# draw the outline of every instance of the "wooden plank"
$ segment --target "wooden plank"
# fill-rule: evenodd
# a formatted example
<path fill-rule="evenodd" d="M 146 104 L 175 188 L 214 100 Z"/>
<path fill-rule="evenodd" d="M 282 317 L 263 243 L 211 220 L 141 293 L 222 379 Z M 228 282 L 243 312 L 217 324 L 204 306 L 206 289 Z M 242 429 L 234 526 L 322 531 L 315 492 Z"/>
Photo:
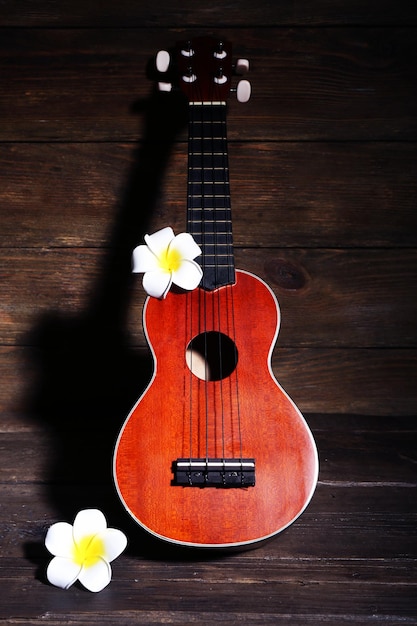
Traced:
<path fill-rule="evenodd" d="M 292 624 L 417 625 L 416 382 L 416 198 L 417 3 L 381 1 L 377 9 L 371 0 L 273 2 L 200 5 L 194 2 L 121 2 L 3 0 L 0 10 L 0 231 L 2 295 L 0 299 L 0 625 L 31 625 L 43 621 L 56 626 L 118 624 Z M 140 322 L 143 297 L 140 278 L 130 275 L 130 252 L 146 233 L 171 223 L 177 231 L 184 229 L 186 148 L 185 108 L 178 98 L 153 93 L 156 76 L 150 65 L 156 49 L 170 47 L 177 39 L 214 31 L 233 41 L 236 55 L 250 57 L 253 99 L 246 105 L 229 102 L 229 131 L 237 264 L 267 279 L 281 303 L 283 322 L 272 366 L 280 382 L 307 415 L 320 451 L 320 480 L 310 506 L 286 532 L 253 552 L 206 556 L 168 550 L 133 525 L 119 503 L 112 483 L 110 457 L 121 422 L 149 379 L 152 369 Z M 114 581 L 102 594 L 88 594 L 77 585 L 66 592 L 46 585 L 45 569 L 50 557 L 43 544 L 48 526 L 90 505 L 103 509 L 111 526 L 121 527 L 129 537 L 128 551 L 113 564 Z"/>
<path fill-rule="evenodd" d="M 198 580 L 210 583 L 212 580 L 244 583 L 251 580 L 256 584 L 262 583 L 258 577 L 263 569 L 266 579 L 283 584 L 298 582 L 307 584 L 312 583 L 321 584 L 326 582 L 359 584 L 376 583 L 387 585 L 389 580 L 394 584 L 415 584 L 412 567 L 413 559 L 401 558 L 389 560 L 384 564 L 375 559 L 359 559 L 355 562 L 349 559 L 304 559 L 281 557 L 279 553 L 280 537 L 273 539 L 268 551 L 261 547 L 249 553 L 214 555 L 209 560 L 193 552 L 194 558 L 170 559 L 169 563 L 147 557 L 141 558 L 127 552 L 123 555 L 123 569 L 120 560 L 114 562 L 116 571 L 115 578 L 130 578 L 140 580 L 147 579 L 154 582 L 167 580 L 171 582 L 180 580 L 185 583 Z M 0 558 L 1 568 L 7 571 L 10 580 L 29 577 L 33 568 L 33 563 L 18 557 L 9 557 L 5 555 Z M 34 546 L 30 556 L 40 564 L 49 560 L 50 556 L 40 543 L 38 549 Z M 273 551 L 271 546 L 277 546 Z"/>
<path fill-rule="evenodd" d="M 278 380 L 300 408 L 306 413 L 313 412 L 328 412 L 365 414 L 386 416 L 393 415 L 417 415 L 416 405 L 415 380 L 417 370 L 416 356 L 413 350 L 375 349 L 310 349 L 290 350 L 278 348 L 273 363 L 273 370 Z"/>
<path fill-rule="evenodd" d="M 257 584 L 228 582 L 221 585 L 198 580 L 187 584 L 186 590 L 181 582 L 155 586 L 145 580 L 113 582 L 110 589 L 101 593 L 95 611 L 91 611 L 92 597 L 79 589 L 65 593 L 50 588 L 35 581 L 11 581 L 6 579 L 5 586 L 11 613 L 19 623 L 34 614 L 46 615 L 50 623 L 82 624 L 89 623 L 98 624 L 116 623 L 109 620 L 109 614 L 120 623 L 150 624 L 154 623 L 183 624 L 226 624 L 243 622 L 251 624 L 288 624 L 288 620 L 296 624 L 324 622 L 328 624 L 341 623 L 370 624 L 369 617 L 371 613 L 373 623 L 395 626 L 399 624 L 415 624 L 415 602 L 412 595 L 415 590 L 415 586 L 399 585 L 387 590 L 385 586 L 363 584 L 345 585 L 323 584 L 318 594 L 319 585 L 300 582 L 288 584 L 261 582 Z M 23 593 L 30 604 L 23 604 L 19 599 Z M 255 609 L 258 604 L 263 608 Z"/>
<path fill-rule="evenodd" d="M 130 548 L 114 565 L 114 579 L 110 587 L 100 595 L 99 610 L 94 606 L 95 617 L 104 612 L 155 611 L 167 612 L 174 619 L 177 608 L 191 613 L 217 616 L 221 613 L 256 615 L 265 615 L 283 618 L 293 615 L 311 620 L 319 615 L 366 618 L 371 606 L 375 606 L 374 613 L 381 622 L 400 617 L 405 619 L 413 617 L 416 604 L 416 585 L 414 577 L 416 559 L 415 488 L 340 487 L 319 485 L 311 505 L 299 520 L 282 535 L 254 551 L 212 559 L 175 557 L 168 562 L 165 548 L 159 551 L 129 526 Z M 69 517 L 62 508 L 72 508 L 85 497 L 86 483 L 83 487 L 56 485 L 55 492 L 45 492 L 45 485 L 1 485 L 0 533 L 5 575 L 3 580 L 8 600 L 1 610 L 1 617 L 27 618 L 42 614 L 46 607 L 62 619 L 69 613 L 79 620 L 91 611 L 91 596 L 76 587 L 65 593 L 43 584 L 45 567 L 50 558 L 42 546 L 47 526 L 55 521 Z M 112 510 L 108 523 L 127 529 L 125 518 L 118 517 L 106 495 L 106 511 Z M 51 495 L 60 496 L 60 513 L 52 512 Z M 94 487 L 94 502 L 100 495 L 100 488 Z M 14 567 L 8 568 L 11 559 L 15 559 Z M 20 601 L 25 588 L 25 603 Z M 181 597 L 180 608 L 174 601 Z M 16 521 L 20 530 L 16 534 Z"/>
<path fill-rule="evenodd" d="M 16 622 L 8 621 L 7 624 L 23 623 L 33 615 L 45 616 L 49 623 L 80 624 L 109 624 L 117 622 L 127 624 L 226 624 L 242 622 L 252 624 L 294 624 L 341 623 L 367 624 L 372 623 L 394 626 L 401 624 L 415 624 L 415 585 L 400 585 L 389 587 L 385 585 L 358 583 L 340 584 L 297 581 L 287 583 L 262 581 L 254 582 L 253 577 L 246 582 L 224 581 L 209 581 L 205 585 L 205 578 L 191 581 L 164 581 L 164 585 L 148 582 L 144 579 L 113 581 L 110 588 L 94 598 L 80 589 L 72 589 L 68 592 L 51 588 L 35 580 L 23 581 L 5 579 L 4 591 L 7 595 L 9 608 L 6 617 L 13 616 Z M 20 601 L 23 594 L 26 600 L 25 604 Z M 94 601 L 95 610 L 90 609 Z"/>
<path fill-rule="evenodd" d="M 261 626 L 282 624 L 286 626 L 290 619 L 293 626 L 305 626 L 305 624 L 317 624 L 317 620 L 324 624 L 334 624 L 336 619 L 338 624 L 350 624 L 354 622 L 356 626 L 367 626 L 371 623 L 395 626 L 402 624 L 415 626 L 416 622 L 413 617 L 377 615 L 373 614 L 360 616 L 356 614 L 338 615 L 306 614 L 296 615 L 292 612 L 289 614 L 265 613 L 261 610 L 252 614 L 242 613 L 238 610 L 234 611 L 218 612 L 200 611 L 197 606 L 193 611 L 161 611 L 157 609 L 149 611 L 136 610 L 132 611 L 98 612 L 91 614 L 82 612 L 78 615 L 64 613 L 60 613 L 58 608 L 53 612 L 48 612 L 48 623 L 52 626 L 58 626 L 64 623 L 67 626 L 84 626 L 87 619 L 89 624 L 114 624 L 114 620 L 124 624 L 178 624 L 182 626 L 193 626 L 197 624 L 226 624 L 242 622 L 254 626 Z M 7 626 L 14 624 L 21 626 L 33 626 L 34 622 L 30 619 L 20 618 L 15 621 L 5 621 L 0 620 L 0 624 Z M 342 595 L 349 595 L 348 590 L 342 590 Z M 376 605 L 370 601 L 371 606 Z"/>
<path fill-rule="evenodd" d="M 102 1 L 99 7 L 96 2 L 77 0 L 50 1 L 42 3 L 35 3 L 31 0 L 20 0 L 18 9 L 14 0 L 6 0 L 2 4 L 0 19 L 1 26 L 16 27 L 20 26 L 35 27 L 134 27 L 138 28 L 184 26 L 191 28 L 204 26 L 218 28 L 219 24 L 236 27 L 250 25 L 254 27 L 293 25 L 302 26 L 314 24 L 335 24 L 340 25 L 353 24 L 386 25 L 399 24 L 408 25 L 417 23 L 417 14 L 414 5 L 404 0 L 394 3 L 387 0 L 381 0 L 377 12 L 371 0 L 362 1 L 352 0 L 348 3 L 338 0 L 330 3 L 325 0 L 315 0 L 314 11 L 308 0 L 302 0 L 295 5 L 290 2 L 273 3 L 262 1 L 255 4 L 249 0 L 242 0 L 238 3 L 229 5 L 226 11 L 222 5 L 212 5 L 210 9 L 199 7 L 191 0 L 185 0 L 180 4 L 167 0 L 162 0 L 158 5 L 157 12 L 154 4 L 148 0 L 139 3 L 128 0 L 119 0 L 117 7 L 108 0 Z"/>
<path fill-rule="evenodd" d="M 417 143 L 251 143 L 231 142 L 229 150 L 235 245 L 247 247 L 366 247 L 407 247 L 417 245 L 417 218 L 415 208 L 417 189 Z M 129 144 L 87 143 L 63 144 L 0 144 L 0 175 L 3 181 L 0 191 L 1 247 L 67 247 L 135 246 L 144 231 L 152 232 L 169 224 L 177 231 L 185 229 L 186 145 L 152 141 L 137 148 Z"/>
<path fill-rule="evenodd" d="M 415 567 L 417 538 L 416 483 L 374 486 L 371 482 L 368 486 L 338 483 L 328 484 L 320 482 L 311 502 L 300 518 L 284 532 L 246 557 L 254 562 L 280 559 L 325 561 L 330 560 L 350 560 L 354 568 L 367 561 L 391 561 Z M 41 484 L 32 483 L 0 484 L 1 501 L 0 514 L 0 551 L 10 559 L 25 556 L 25 546 L 38 556 L 46 556 L 42 546 L 47 528 L 56 521 L 73 519 L 79 509 L 97 506 L 104 512 L 110 526 L 120 528 L 127 533 L 129 540 L 128 555 L 138 558 L 166 560 L 170 557 L 182 561 L 187 555 L 195 559 L 204 554 L 171 549 L 168 545 L 160 543 L 132 522 L 118 501 L 109 473 L 105 484 L 103 473 L 101 483 L 90 481 L 89 473 L 85 473 L 83 482 L 74 484 L 56 483 Z"/>
<path fill-rule="evenodd" d="M 417 41 L 415 28 L 338 28 L 331 29 L 243 29 L 239 31 L 236 54 L 251 57 L 253 69 L 251 76 L 254 97 L 245 105 L 231 104 L 232 112 L 229 133 L 231 139 L 334 140 L 415 140 L 417 136 L 415 106 L 417 86 L 414 77 L 417 53 Z M 138 113 L 149 107 L 154 108 L 160 97 L 150 95 L 157 77 L 150 72 L 150 81 L 145 71 L 158 48 L 171 47 L 178 38 L 178 30 L 150 29 L 139 30 L 133 29 L 54 29 L 3 29 L 0 41 L 0 111 L 3 122 L 0 133 L 0 141 L 47 141 L 136 140 L 145 133 Z M 235 41 L 235 30 L 219 29 L 219 36 Z M 176 101 L 168 96 L 162 100 L 169 102 L 172 116 Z"/>
<path fill-rule="evenodd" d="M 341 250 L 303 249 L 285 250 L 277 248 L 264 250 L 254 249 L 236 250 L 236 264 L 266 280 L 276 292 L 282 311 L 282 327 L 279 340 L 280 347 L 376 347 L 409 348 L 416 345 L 416 254 L 416 250 Z M 0 303 L 0 329 L 3 345 L 36 343 L 36 326 L 46 326 L 41 317 L 62 316 L 75 322 L 74 316 L 78 316 L 78 325 L 91 316 L 90 323 L 96 324 L 98 333 L 104 322 L 109 331 L 125 330 L 119 326 L 127 313 L 126 328 L 134 337 L 134 344 L 145 345 L 140 325 L 144 294 L 140 276 L 132 277 L 130 249 L 110 251 L 107 263 L 102 250 L 88 249 L 2 249 L 1 254 L 3 279 L 8 285 Z"/>
<path fill-rule="evenodd" d="M 136 349 L 122 342 L 118 344 L 113 334 L 99 331 L 97 335 L 89 325 L 78 327 L 75 322 L 62 323 L 56 317 L 43 335 L 45 341 L 38 348 L 0 347 L 2 383 L 0 387 L 1 431 L 30 430 L 41 427 L 46 422 L 59 420 L 70 424 L 76 415 L 79 420 L 92 414 L 100 414 L 118 422 L 123 419 L 145 388 L 151 374 L 151 361 L 146 349 Z M 329 413 L 390 416 L 417 415 L 415 384 L 417 365 L 417 351 L 389 349 L 279 348 L 274 353 L 272 364 L 276 378 L 304 413 Z M 56 406 L 60 407 L 58 417 Z"/>
<path fill-rule="evenodd" d="M 417 484 L 416 462 L 417 436 L 417 427 L 415 417 L 409 419 L 407 425 L 398 425 L 398 418 L 374 418 L 375 430 L 369 433 L 369 423 L 362 417 L 363 425 L 361 429 L 352 432 L 350 420 L 345 420 L 345 430 L 340 426 L 341 416 L 333 415 L 333 427 L 322 430 L 315 429 L 316 417 L 307 415 L 307 420 L 312 430 L 318 448 L 320 461 L 320 481 L 326 484 L 349 483 L 353 486 L 358 483 L 368 486 L 400 486 Z M 59 481 L 65 484 L 74 480 L 74 468 L 62 458 L 55 460 L 55 450 L 76 450 L 84 447 L 80 444 L 77 429 L 69 430 L 66 423 L 52 427 L 52 424 L 42 423 L 43 429 L 29 431 L 0 433 L 0 453 L 2 460 L 1 481 L 10 483 Z M 100 457 L 107 459 L 112 453 L 118 421 L 115 416 L 113 427 L 104 425 L 97 447 Z M 87 440 L 93 437 L 97 427 L 89 414 L 84 414 L 84 436 Z M 51 475 L 51 462 L 55 464 Z M 104 470 L 102 478 L 108 475 Z M 120 415 L 119 423 L 124 416 Z"/>
<path fill-rule="evenodd" d="M 339 493 L 333 489 L 323 498 L 323 489 L 319 487 L 320 508 L 343 511 L 334 516 L 331 523 L 332 533 L 327 533 L 316 510 L 307 522 L 308 511 L 285 534 L 252 552 L 212 559 L 159 560 L 135 553 L 137 546 L 134 538 L 128 553 L 114 563 L 114 579 L 110 587 L 99 596 L 99 604 L 91 614 L 91 596 L 76 587 L 65 593 L 44 584 L 44 573 L 49 557 L 41 547 L 47 525 L 58 519 L 49 514 L 47 519 L 32 505 L 44 499 L 37 487 L 30 493 L 24 484 L 16 500 L 31 520 L 21 525 L 20 537 L 30 537 L 26 543 L 26 554 L 32 554 L 30 561 L 16 554 L 13 541 L 7 544 L 8 557 L 1 562 L 6 575 L 3 580 L 8 599 L 1 614 L 7 619 L 11 616 L 22 624 L 33 615 L 46 615 L 51 623 L 85 623 L 86 618 L 93 623 L 112 623 L 115 619 L 138 623 L 223 623 L 237 619 L 256 624 L 274 623 L 317 623 L 317 619 L 324 623 L 369 623 L 369 610 L 373 611 L 372 622 L 383 624 L 412 623 L 416 604 L 413 550 L 405 556 L 397 555 L 387 559 L 391 546 L 391 536 L 407 532 L 407 526 L 398 525 L 400 514 L 393 518 L 392 513 L 377 515 L 380 508 L 401 512 L 407 501 L 399 505 L 398 490 L 394 501 L 380 494 L 379 505 L 368 489 L 359 499 L 352 498 L 355 489 L 350 488 Z M 350 557 L 330 557 L 323 549 L 323 540 L 328 547 L 335 538 L 340 541 L 349 552 Z M 321 533 L 320 555 L 306 553 L 306 547 L 316 546 L 317 538 L 312 526 Z M 378 542 L 378 557 L 369 557 L 369 533 L 372 529 L 373 542 Z M 357 515 L 355 502 L 366 508 L 371 514 Z M 64 488 L 62 497 L 73 503 L 72 490 Z M 385 541 L 381 548 L 380 537 L 373 532 L 375 528 L 384 535 Z M 358 546 L 361 552 L 361 557 L 351 558 Z M 9 538 L 9 534 L 2 522 L 2 536 Z M 18 602 L 24 589 L 25 603 Z M 299 535 L 305 521 L 305 532 Z M 29 496 L 29 507 L 24 505 Z"/>

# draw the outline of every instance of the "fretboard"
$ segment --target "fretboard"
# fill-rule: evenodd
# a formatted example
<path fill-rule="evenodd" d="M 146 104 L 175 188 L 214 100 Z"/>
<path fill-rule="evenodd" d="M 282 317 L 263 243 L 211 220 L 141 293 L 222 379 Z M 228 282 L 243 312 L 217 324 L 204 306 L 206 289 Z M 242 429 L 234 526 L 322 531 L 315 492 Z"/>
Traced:
<path fill-rule="evenodd" d="M 187 214 L 187 229 L 202 249 L 202 255 L 195 260 L 202 266 L 203 276 L 200 286 L 209 291 L 235 282 L 229 179 L 226 125 L 226 105 L 222 103 L 190 103 Z"/>

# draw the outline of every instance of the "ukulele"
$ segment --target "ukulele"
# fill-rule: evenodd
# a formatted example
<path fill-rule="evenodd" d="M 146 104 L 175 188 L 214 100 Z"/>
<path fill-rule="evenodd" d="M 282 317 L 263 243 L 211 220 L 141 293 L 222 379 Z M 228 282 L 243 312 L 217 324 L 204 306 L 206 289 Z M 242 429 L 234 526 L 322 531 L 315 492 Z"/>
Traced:
<path fill-rule="evenodd" d="M 317 483 L 318 461 L 314 439 L 300 411 L 274 378 L 271 367 L 271 355 L 278 333 L 280 317 L 278 304 L 272 291 L 261 279 L 246 271 L 234 269 L 226 126 L 226 100 L 230 91 L 232 67 L 230 44 L 203 37 L 178 45 L 176 54 L 180 85 L 189 103 L 187 229 L 203 251 L 198 260 L 204 273 L 198 289 L 188 292 L 170 291 L 165 299 L 146 298 L 143 315 L 144 330 L 154 361 L 154 374 L 147 388 L 127 417 L 117 440 L 114 457 L 114 477 L 117 491 L 126 510 L 140 526 L 158 538 L 175 545 L 206 548 L 250 547 L 281 532 L 297 519 L 309 503 Z M 246 100 L 249 89 L 243 80 L 240 100 Z"/>

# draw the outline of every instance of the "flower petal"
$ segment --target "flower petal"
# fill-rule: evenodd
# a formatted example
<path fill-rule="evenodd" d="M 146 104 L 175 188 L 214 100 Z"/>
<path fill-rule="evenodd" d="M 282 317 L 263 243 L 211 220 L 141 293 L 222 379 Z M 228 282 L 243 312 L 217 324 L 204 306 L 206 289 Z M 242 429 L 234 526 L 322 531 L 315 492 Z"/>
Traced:
<path fill-rule="evenodd" d="M 66 522 L 59 522 L 54 524 L 48 529 L 45 540 L 45 545 L 49 552 L 55 556 L 71 558 L 74 544 L 73 535 L 73 526 Z"/>
<path fill-rule="evenodd" d="M 72 560 L 68 558 L 58 557 L 54 557 L 49 564 L 46 573 L 48 581 L 52 584 L 63 589 L 68 589 L 77 579 L 82 569 L 80 565 L 78 565 Z"/>
<path fill-rule="evenodd" d="M 147 245 L 141 245 L 136 247 L 133 251 L 132 256 L 132 271 L 135 273 L 144 272 L 157 269 L 158 267 L 158 261 L 157 257 L 153 254 Z"/>
<path fill-rule="evenodd" d="M 112 572 L 110 564 L 105 559 L 99 558 L 94 565 L 87 567 L 83 567 L 78 577 L 83 586 L 90 591 L 95 592 L 99 592 L 110 583 Z"/>
<path fill-rule="evenodd" d="M 169 248 L 177 250 L 182 258 L 192 260 L 196 257 L 203 253 L 201 249 L 190 234 L 185 232 L 176 235 L 169 245 Z"/>
<path fill-rule="evenodd" d="M 151 235 L 145 235 L 144 239 L 150 250 L 158 257 L 165 251 L 170 243 L 174 237 L 174 230 L 170 227 L 166 227 L 156 232 Z"/>
<path fill-rule="evenodd" d="M 103 531 L 107 528 L 107 523 L 104 515 L 99 509 L 87 509 L 79 512 L 74 520 L 73 533 L 74 541 L 78 543 L 81 539 L 87 535 L 94 535 Z"/>
<path fill-rule="evenodd" d="M 172 273 L 172 282 L 183 289 L 192 290 L 198 286 L 201 280 L 203 273 L 201 268 L 195 261 L 183 259 L 178 270 Z"/>
<path fill-rule="evenodd" d="M 118 557 L 125 549 L 127 545 L 127 539 L 124 533 L 118 529 L 108 528 L 106 530 L 98 534 L 93 540 L 101 541 L 104 548 L 103 556 L 109 563 Z"/>
<path fill-rule="evenodd" d="M 159 270 L 156 271 L 146 272 L 143 278 L 143 286 L 148 295 L 158 298 L 165 298 L 165 297 L 171 286 L 172 280 L 170 273 Z"/>

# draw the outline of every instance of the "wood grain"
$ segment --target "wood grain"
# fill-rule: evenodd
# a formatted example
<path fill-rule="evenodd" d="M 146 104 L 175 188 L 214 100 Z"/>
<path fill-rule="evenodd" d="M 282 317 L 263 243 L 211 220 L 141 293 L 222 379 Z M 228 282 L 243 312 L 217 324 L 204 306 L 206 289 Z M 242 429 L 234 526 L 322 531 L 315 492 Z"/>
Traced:
<path fill-rule="evenodd" d="M 35 4 L 29 0 L 21 0 L 18 11 L 16 4 L 13 0 L 5 0 L 2 5 L 1 26 L 40 27 L 63 27 L 133 27 L 145 29 L 154 26 L 165 29 L 172 26 L 186 28 L 206 27 L 218 29 L 220 25 L 245 27 L 249 24 L 255 27 L 274 26 L 279 27 L 286 24 L 301 26 L 312 24 L 319 25 L 323 24 L 342 25 L 350 24 L 389 25 L 417 25 L 417 15 L 414 5 L 404 0 L 400 0 L 394 4 L 388 0 L 381 0 L 377 12 L 372 0 L 352 1 L 347 4 L 341 0 L 335 0 L 330 3 L 325 0 L 316 0 L 313 8 L 309 0 L 301 0 L 295 6 L 291 3 L 271 3 L 263 0 L 255 5 L 249 0 L 242 0 L 238 3 L 228 5 L 226 10 L 222 4 L 200 8 L 191 0 L 186 0 L 179 5 L 171 0 L 162 0 L 158 5 L 158 11 L 149 0 L 139 3 L 133 3 L 129 0 L 119 0 L 117 7 L 109 0 L 105 0 L 99 3 L 76 0 L 51 0 L 47 3 Z"/>
<path fill-rule="evenodd" d="M 373 347 L 410 348 L 417 344 L 415 321 L 416 317 L 416 254 L 414 250 L 350 250 L 284 249 L 265 249 L 236 250 L 236 265 L 265 279 L 275 291 L 282 310 L 282 325 L 279 340 L 280 347 Z M 131 275 L 130 251 L 119 251 L 116 262 L 109 268 L 104 251 L 88 248 L 65 248 L 39 249 L 5 249 L 1 251 L 3 278 L 7 283 L 7 289 L 0 304 L 0 330 L 4 346 L 36 342 L 36 326 L 42 323 L 42 318 L 55 315 L 70 318 L 77 315 L 79 320 L 94 314 L 98 323 L 108 316 L 107 324 L 115 326 L 125 317 L 126 329 L 133 335 L 133 345 L 146 345 L 141 326 L 141 312 L 145 296 L 140 277 Z M 305 284 L 299 289 L 293 277 L 297 272 L 305 277 Z M 288 282 L 282 283 L 282 272 Z M 397 310 L 399 299 L 403 305 Z"/>
<path fill-rule="evenodd" d="M 42 429 L 43 420 L 71 420 L 76 410 L 78 420 L 88 418 L 88 412 L 98 406 L 105 407 L 109 418 L 119 425 L 144 389 L 151 375 L 151 360 L 146 348 L 133 348 L 123 344 L 108 351 L 104 333 L 89 339 L 84 330 L 92 327 L 82 325 L 78 335 L 71 332 L 71 323 L 61 325 L 59 318 L 50 319 L 58 333 L 51 332 L 44 346 L 0 348 L 3 384 L 0 388 L 0 405 L 2 412 L 2 430 L 32 430 L 34 422 Z M 417 365 L 415 351 L 406 349 L 340 348 L 277 348 L 272 361 L 273 370 L 279 382 L 304 413 L 332 411 L 339 414 L 386 415 L 416 415 L 414 375 Z M 55 407 L 62 394 L 72 399 L 57 417 Z M 60 350 L 53 347 L 53 342 L 60 339 L 67 348 Z M 78 366 L 80 355 L 83 359 L 83 367 Z"/>
<path fill-rule="evenodd" d="M 320 485 L 312 508 L 278 541 L 270 542 L 258 550 L 207 561 L 173 561 L 167 566 L 166 560 L 152 560 L 140 555 L 147 545 L 130 546 L 130 554 L 114 564 L 114 580 L 110 588 L 101 594 L 99 604 L 94 611 L 93 623 L 101 623 L 103 610 L 148 624 L 149 614 L 169 619 L 174 623 L 181 618 L 203 620 L 212 614 L 212 620 L 222 622 L 224 614 L 247 615 L 249 619 L 285 621 L 290 613 L 297 619 L 314 619 L 323 614 L 328 621 L 336 615 L 360 622 L 368 618 L 370 606 L 377 603 L 379 622 L 394 624 L 392 613 L 412 624 L 415 593 L 412 565 L 409 556 L 415 537 L 415 515 L 409 511 L 414 492 L 413 487 L 360 487 L 353 484 L 344 487 Z M 8 571 L 3 583 L 9 599 L 7 609 L 2 609 L 1 616 L 7 617 L 11 611 L 15 618 L 30 619 L 30 615 L 52 611 L 57 624 L 69 611 L 74 622 L 81 621 L 91 609 L 91 596 L 76 588 L 65 594 L 40 583 L 43 579 L 48 557 L 41 545 L 46 527 L 54 518 L 43 505 L 44 486 L 31 484 L 2 490 L 2 501 L 12 513 L 25 510 L 28 521 L 20 521 L 21 537 L 25 540 L 26 554 L 38 555 L 35 560 L 24 559 L 21 544 L 7 518 L 0 519 L 4 546 L 9 554 L 3 561 Z M 74 488 L 61 486 L 61 495 L 68 503 L 74 498 Z M 24 588 L 27 600 L 24 604 L 18 601 Z M 113 512 L 110 522 L 115 526 L 119 519 Z M 180 606 L 173 612 L 172 605 L 176 606 L 180 595 Z M 238 596 L 244 590 L 247 601 Z M 326 594 L 319 604 L 320 593 Z M 350 604 L 353 596 L 356 600 L 355 605 Z M 37 569 L 37 580 L 32 576 Z M 381 546 L 381 533 L 385 539 Z M 344 597 L 349 593 L 349 603 Z"/>
<path fill-rule="evenodd" d="M 417 5 L 406 0 L 297 1 L 212 3 L 87 0 L 3 0 L 0 10 L 0 573 L 0 625 L 31 626 L 43 620 L 55 626 L 94 624 L 287 624 L 416 625 L 416 371 L 416 109 Z M 154 54 L 160 48 L 170 48 L 179 38 L 214 33 L 232 40 L 236 57 L 250 58 L 253 98 L 245 106 L 229 99 L 230 166 L 237 264 L 267 279 L 279 299 L 283 322 L 272 365 L 279 381 L 305 413 L 319 446 L 320 476 L 315 498 L 302 517 L 278 538 L 253 551 L 208 559 L 199 554 L 170 553 L 131 526 L 115 496 L 109 464 L 119 426 L 152 375 L 141 326 L 142 287 L 130 271 L 130 252 L 144 234 L 171 223 L 178 232 L 185 224 L 186 117 L 180 99 L 155 92 Z M 47 585 L 44 571 L 50 558 L 43 545 L 47 527 L 58 520 L 71 521 L 79 509 L 93 506 L 102 508 L 110 524 L 128 533 L 129 550 L 113 564 L 113 583 L 99 595 L 88 594 L 77 585 L 65 592 Z"/>
<path fill-rule="evenodd" d="M 413 488 L 416 475 L 416 436 L 413 417 L 396 418 L 379 416 L 360 416 L 355 427 L 354 418 L 351 414 L 339 414 L 306 414 L 306 419 L 313 433 L 320 452 L 320 484 L 330 487 L 334 485 L 361 485 L 368 488 L 390 486 Z M 68 431 L 63 424 L 59 424 L 50 432 L 45 431 L 44 424 L 39 420 L 23 430 L 19 419 L 15 415 L 13 428 L 1 433 L 2 481 L 15 484 L 35 482 L 47 485 L 51 478 L 46 460 L 50 457 L 49 450 L 55 440 L 68 436 Z M 69 485 L 74 479 L 72 467 L 61 462 L 53 478 Z M 85 415 L 85 431 L 89 437 L 94 435 L 94 423 Z M 103 439 L 113 437 L 113 428 L 106 427 L 101 435 Z M 106 473 L 102 477 L 103 484 L 111 477 Z M 104 456 L 104 444 L 100 453 Z M 119 416 L 120 425 L 124 416 Z"/>
<path fill-rule="evenodd" d="M 253 58 L 251 77 L 253 97 L 245 106 L 231 101 L 230 139 L 267 140 L 417 140 L 417 127 L 415 114 L 416 84 L 412 77 L 417 55 L 417 46 L 414 28 L 267 29 L 242 29 L 234 53 Z M 98 29 L 92 34 L 89 29 L 53 29 L 4 29 L 0 42 L 0 111 L 3 121 L 0 131 L 1 141 L 118 141 L 135 140 L 146 133 L 140 113 L 155 107 L 162 97 L 152 94 L 159 76 L 151 69 L 157 49 L 173 46 L 178 39 L 177 30 L 148 29 L 142 32 L 139 43 L 136 29 Z M 218 35 L 236 42 L 236 31 L 219 28 Z M 176 98 L 162 98 L 170 103 L 171 115 L 175 114 Z"/>
<path fill-rule="evenodd" d="M 231 142 L 229 148 L 234 241 L 238 247 L 415 247 L 417 238 L 416 193 L 417 146 L 413 143 L 333 143 Z M 170 223 L 176 231 L 185 228 L 186 144 L 161 144 L 155 152 L 147 144 L 86 143 L 0 144 L 0 172 L 3 182 L 0 191 L 1 247 L 100 247 L 137 245 L 144 230 L 151 232 Z M 162 171 L 160 159 L 168 152 L 166 169 Z M 149 161 L 154 165 L 152 177 Z"/>

